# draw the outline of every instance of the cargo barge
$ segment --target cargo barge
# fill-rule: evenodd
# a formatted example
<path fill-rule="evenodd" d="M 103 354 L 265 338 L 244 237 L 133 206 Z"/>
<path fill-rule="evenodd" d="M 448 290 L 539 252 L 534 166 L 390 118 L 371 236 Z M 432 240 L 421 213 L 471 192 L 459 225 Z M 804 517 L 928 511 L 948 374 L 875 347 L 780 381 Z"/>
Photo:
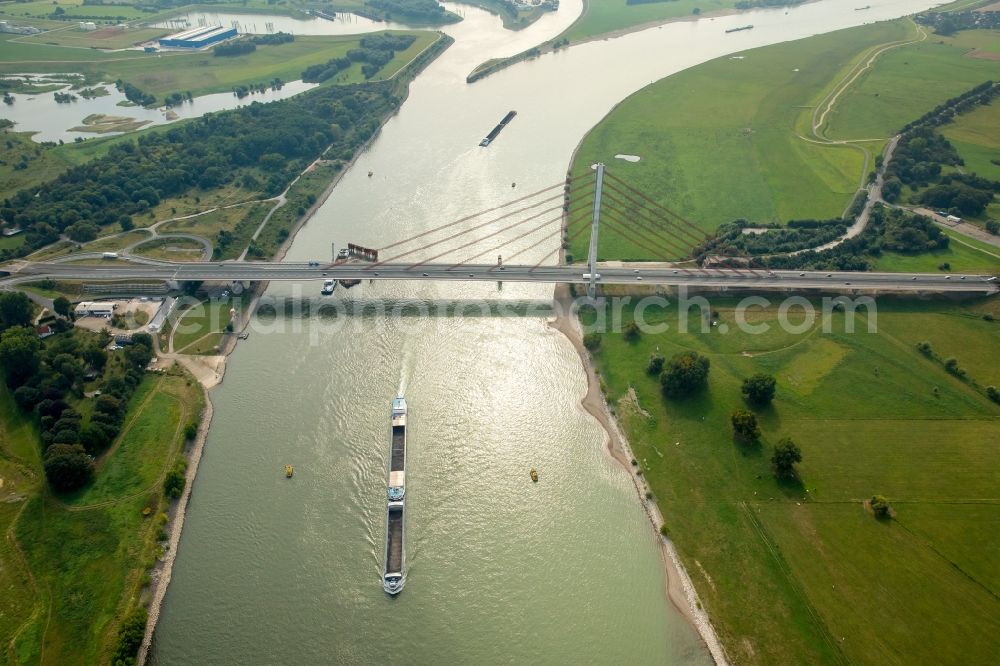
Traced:
<path fill-rule="evenodd" d="M 753 29 L 753 25 L 740 26 L 742 27 L 733 28 L 725 30 L 725 33 L 731 33 Z"/>
<path fill-rule="evenodd" d="M 504 128 L 516 115 L 516 111 L 510 110 L 500 122 L 479 144 L 482 147 L 488 147 Z"/>
<path fill-rule="evenodd" d="M 402 589 L 404 581 L 403 565 L 405 556 L 404 545 L 404 502 L 389 502 L 387 514 L 386 545 L 386 571 L 384 575 L 384 590 L 391 595 L 398 594 Z"/>
<path fill-rule="evenodd" d="M 391 420 L 390 454 L 388 468 L 385 562 L 383 577 L 383 587 L 388 594 L 395 595 L 402 591 L 405 575 L 404 518 L 407 404 L 404 397 L 400 396 L 392 401 Z"/>

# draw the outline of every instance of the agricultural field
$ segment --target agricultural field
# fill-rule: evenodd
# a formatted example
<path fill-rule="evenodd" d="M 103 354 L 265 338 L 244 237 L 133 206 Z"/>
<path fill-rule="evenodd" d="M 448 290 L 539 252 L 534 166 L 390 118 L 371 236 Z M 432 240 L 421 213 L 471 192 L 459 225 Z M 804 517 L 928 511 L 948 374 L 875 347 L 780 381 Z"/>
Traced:
<path fill-rule="evenodd" d="M 1000 350 L 995 343 L 1000 312 L 996 299 L 958 304 L 881 300 L 875 318 L 862 307 L 857 314 L 832 313 L 830 332 L 823 332 L 819 319 L 796 334 L 780 329 L 777 307 L 751 308 L 746 320 L 771 327 L 759 336 L 740 331 L 733 301 L 711 299 L 716 325 L 702 329 L 702 313 L 693 306 L 687 331 L 680 332 L 675 305 L 646 319 L 669 324 L 667 332 L 641 334 L 633 341 L 605 332 L 594 357 L 608 401 L 622 424 L 644 476 L 664 516 L 666 526 L 734 662 L 817 663 L 943 663 L 953 661 L 960 645 L 964 662 L 990 662 L 1000 624 L 1000 602 L 997 597 L 1000 512 L 994 505 L 1000 481 L 1000 453 L 993 444 L 1000 432 L 1000 406 L 986 398 L 984 386 L 1000 384 Z M 710 361 L 708 388 L 685 400 L 667 400 L 645 366 L 652 353 L 670 356 L 690 349 L 706 356 Z M 733 439 L 728 417 L 745 404 L 740 393 L 741 379 L 762 371 L 777 378 L 777 395 L 771 406 L 755 409 L 763 433 L 758 443 L 742 444 Z M 790 436 L 803 451 L 796 479 L 776 480 L 769 463 L 774 444 Z M 893 509 L 893 519 L 877 520 L 864 501 L 875 494 L 886 495 Z M 963 374 L 947 372 L 943 359 L 954 357 Z M 918 352 L 917 343 L 929 342 L 929 353 Z M 847 333 L 846 318 L 854 320 L 855 332 Z M 632 309 L 626 306 L 623 321 L 631 321 Z M 868 332 L 868 321 L 875 321 L 877 333 Z M 794 325 L 804 318 L 789 315 Z"/>
<path fill-rule="evenodd" d="M 54 15 L 56 19 L 77 21 L 81 19 L 89 19 L 106 21 L 123 20 L 133 20 L 148 17 L 152 13 L 142 11 L 129 3 L 98 5 L 84 5 L 83 0 L 59 0 L 55 2 L 48 0 L 35 0 L 31 2 L 6 2 L 0 5 L 0 11 L 4 16 L 21 19 L 49 18 Z"/>
<path fill-rule="evenodd" d="M 864 162 L 863 152 L 846 146 L 821 144 L 803 140 L 814 107 L 872 46 L 907 38 L 915 34 L 910 21 L 891 21 L 745 52 L 742 60 L 725 56 L 658 81 L 625 100 L 584 138 L 570 172 L 579 173 L 598 160 L 608 164 L 608 170 L 709 233 L 721 224 L 743 218 L 755 223 L 783 222 L 792 219 L 828 219 L 840 216 L 859 186 Z M 632 247 L 609 233 L 602 238 L 599 253 L 602 258 L 648 258 L 648 249 Z M 578 257 L 590 239 L 583 233 L 571 249 Z M 614 159 L 617 153 L 640 155 L 641 160 L 635 164 Z M 667 105 L 673 110 L 667 115 L 660 111 Z"/>
<path fill-rule="evenodd" d="M 0 472 L 6 481 L 1 491 L 19 496 L 0 503 L 0 530 L 11 537 L 0 544 L 0 586 L 11 594 L 3 594 L 0 634 L 12 638 L 8 655 L 14 663 L 106 663 L 114 646 L 117 619 L 135 604 L 146 582 L 145 573 L 156 557 L 160 532 L 161 490 L 162 478 L 181 450 L 183 426 L 197 417 L 203 406 L 202 390 L 185 375 L 171 374 L 156 378 L 148 377 L 136 391 L 119 440 L 98 461 L 94 484 L 78 495 L 58 497 L 41 490 L 41 448 L 36 427 L 17 410 L 6 387 L 0 385 Z"/>

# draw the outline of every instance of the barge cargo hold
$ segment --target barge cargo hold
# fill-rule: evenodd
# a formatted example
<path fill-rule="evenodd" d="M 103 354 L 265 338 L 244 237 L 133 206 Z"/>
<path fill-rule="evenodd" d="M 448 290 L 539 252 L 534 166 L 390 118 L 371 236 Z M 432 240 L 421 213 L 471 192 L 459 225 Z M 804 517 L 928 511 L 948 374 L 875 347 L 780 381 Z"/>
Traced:
<path fill-rule="evenodd" d="M 403 568 L 405 555 L 404 544 L 404 502 L 393 502 L 388 504 L 386 534 L 386 553 L 384 583 L 384 590 L 391 595 L 398 594 L 402 589 L 404 581 L 404 575 Z"/>
<path fill-rule="evenodd" d="M 503 129 L 516 115 L 516 111 L 510 110 L 500 122 L 479 144 L 482 147 L 487 147 L 492 143 Z"/>
<path fill-rule="evenodd" d="M 405 579 L 405 571 L 404 518 L 407 404 L 404 397 L 400 396 L 392 401 L 390 428 L 390 452 L 388 468 L 386 536 L 385 549 L 385 562 L 383 576 L 383 589 L 390 595 L 398 594 L 402 590 Z"/>
<path fill-rule="evenodd" d="M 392 404 L 391 427 L 391 452 L 389 464 L 388 501 L 399 501 L 404 499 L 405 493 L 406 432 L 406 422 L 407 408 L 405 400 L 401 397 L 394 400 Z"/>

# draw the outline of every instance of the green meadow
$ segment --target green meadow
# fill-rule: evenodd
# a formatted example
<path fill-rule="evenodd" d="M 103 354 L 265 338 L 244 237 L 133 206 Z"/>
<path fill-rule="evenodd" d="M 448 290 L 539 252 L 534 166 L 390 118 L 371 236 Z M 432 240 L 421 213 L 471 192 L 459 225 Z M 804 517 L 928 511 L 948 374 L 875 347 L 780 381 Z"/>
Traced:
<path fill-rule="evenodd" d="M 627 4 L 625 0 L 584 0 L 584 7 L 581 16 L 561 34 L 556 39 L 569 39 L 571 43 L 617 31 L 625 30 L 646 24 L 693 16 L 693 9 L 698 8 L 702 14 L 732 9 L 736 3 L 735 0 L 678 0 L 670 2 L 653 2 L 638 4 Z"/>
<path fill-rule="evenodd" d="M 131 53 L 126 56 L 95 58 L 92 51 L 6 42 L 6 53 L 0 41 L 0 73 L 24 72 L 25 60 L 31 60 L 31 69 L 36 72 L 81 72 L 92 82 L 123 80 L 162 99 L 165 95 L 176 92 L 190 92 L 196 96 L 216 92 L 227 92 L 239 85 L 267 83 L 277 77 L 285 81 L 298 80 L 308 66 L 345 56 L 348 50 L 358 47 L 361 37 L 299 36 L 292 43 L 260 46 L 253 52 L 244 56 L 216 57 L 211 52 L 155 54 Z M 438 38 L 436 33 L 425 31 L 405 32 L 418 38 L 407 50 L 399 52 L 377 75 L 376 79 L 389 78 Z M 364 82 L 360 63 L 355 63 L 332 79 L 325 85 Z"/>
<path fill-rule="evenodd" d="M 184 374 L 146 378 L 134 394 L 121 436 L 98 461 L 94 483 L 76 495 L 55 498 L 42 484 L 41 446 L 35 424 L 17 410 L 6 387 L 0 386 L 0 491 L 0 528 L 6 536 L 0 543 L 0 629 L 8 664 L 108 663 L 116 639 L 118 622 L 138 601 L 147 582 L 145 572 L 156 560 L 162 523 L 157 515 L 166 507 L 161 497 L 163 477 L 183 448 L 182 426 L 198 417 L 203 406 L 203 391 Z"/>
<path fill-rule="evenodd" d="M 1000 31 L 964 31 L 948 38 L 933 34 L 923 41 L 888 51 L 879 58 L 875 66 L 862 75 L 842 96 L 827 118 L 826 133 L 832 139 L 890 136 L 937 105 L 987 80 L 996 79 L 998 70 L 997 60 L 968 56 L 978 43 L 984 46 L 1000 43 Z"/>
<path fill-rule="evenodd" d="M 873 261 L 875 270 L 894 272 L 933 272 L 976 273 L 995 274 L 1000 273 L 1000 247 L 993 246 L 953 231 L 945 231 L 950 238 L 949 247 L 943 250 L 935 250 L 919 254 L 904 254 L 893 252 L 885 252 Z M 941 268 L 946 263 L 948 268 Z"/>
<path fill-rule="evenodd" d="M 609 403 L 617 415 L 687 569 L 733 663 L 985 663 L 992 660 L 1000 627 L 1000 509 L 995 502 L 1000 480 L 1000 407 L 985 397 L 982 386 L 1000 384 L 1000 347 L 995 345 L 1000 324 L 983 319 L 984 314 L 1000 315 L 996 299 L 966 304 L 921 303 L 901 300 L 880 300 L 875 317 L 862 308 L 851 318 L 856 332 L 846 332 L 847 315 L 833 312 L 829 332 L 793 313 L 788 318 L 802 329 L 797 335 L 780 329 L 777 307 L 751 308 L 747 322 L 771 327 L 757 336 L 739 330 L 734 301 L 712 300 L 718 324 L 703 331 L 699 308 L 693 306 L 687 332 L 680 332 L 676 309 L 647 311 L 646 322 L 667 322 L 669 330 L 627 341 L 619 334 L 605 334 L 594 357 Z M 667 400 L 644 367 L 653 352 L 669 357 L 689 349 L 710 358 L 709 388 L 687 400 Z M 749 445 L 734 442 L 728 416 L 745 405 L 739 391 L 742 379 L 760 371 L 777 377 L 777 395 L 771 406 L 756 410 L 763 433 L 760 443 Z M 777 481 L 768 463 L 774 443 L 790 436 L 803 451 L 797 480 Z M 895 514 L 892 520 L 877 520 L 863 502 L 875 493 L 887 496 Z M 948 373 L 940 359 L 954 357 L 967 372 L 965 380 Z M 933 358 L 918 352 L 916 344 L 931 342 Z M 868 319 L 875 319 L 878 333 L 868 333 Z M 622 320 L 629 322 L 633 312 L 626 306 Z"/>
<path fill-rule="evenodd" d="M 943 127 L 941 132 L 955 147 L 965 162 L 964 170 L 994 180 L 1000 180 L 1000 165 L 993 161 L 1000 162 L 1000 126 L 1000 104 L 995 103 L 980 107 L 955 119 L 953 123 Z"/>

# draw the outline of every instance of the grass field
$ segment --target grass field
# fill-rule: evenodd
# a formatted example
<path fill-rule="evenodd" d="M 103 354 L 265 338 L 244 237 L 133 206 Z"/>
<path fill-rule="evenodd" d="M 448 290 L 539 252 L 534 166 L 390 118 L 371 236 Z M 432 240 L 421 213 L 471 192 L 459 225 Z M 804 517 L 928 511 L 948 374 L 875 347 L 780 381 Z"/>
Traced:
<path fill-rule="evenodd" d="M 348 50 L 359 46 L 360 36 L 297 36 L 294 42 L 277 45 L 259 46 L 253 53 L 234 57 L 215 57 L 212 52 L 148 54 L 135 52 L 95 58 L 92 49 L 69 49 L 23 42 L 0 41 L 0 73 L 23 73 L 27 61 L 31 61 L 31 70 L 38 73 L 75 71 L 85 74 L 90 82 L 124 80 L 161 99 L 166 95 L 175 92 L 190 92 L 196 96 L 210 93 L 231 91 L 235 86 L 269 82 L 276 77 L 286 81 L 298 80 L 308 66 L 344 56 Z M 438 38 L 436 33 L 425 31 L 405 32 L 417 38 L 410 48 L 397 54 L 374 79 L 390 78 L 404 65 Z M 364 81 L 359 62 L 331 79 L 327 84 L 355 83 Z"/>
<path fill-rule="evenodd" d="M 573 42 L 653 22 L 692 16 L 694 8 L 699 8 L 703 14 L 733 8 L 736 0 L 679 0 L 668 2 L 654 2 L 642 4 L 628 4 L 623 0 L 584 0 L 584 8 L 580 18 L 555 39 L 565 38 Z"/>
<path fill-rule="evenodd" d="M 96 31 L 81 31 L 76 24 L 70 24 L 36 35 L 24 36 L 16 41 L 28 45 L 49 45 L 79 48 L 113 50 L 130 48 L 159 38 L 168 34 L 170 30 L 161 28 L 118 28 L 110 26 L 100 26 Z M 127 55 L 119 53 L 118 56 Z"/>
<path fill-rule="evenodd" d="M 912 255 L 889 252 L 884 253 L 874 261 L 875 270 L 895 272 L 925 272 L 988 273 L 995 274 L 1000 272 L 1000 248 L 986 244 L 958 233 L 945 231 L 951 239 L 948 249 Z M 942 272 L 938 267 L 945 263 L 951 267 Z"/>
<path fill-rule="evenodd" d="M 181 313 L 172 325 L 173 345 L 174 352 L 197 355 L 216 353 L 223 331 L 229 320 L 229 310 L 235 307 L 239 313 L 249 302 L 249 294 L 245 292 L 242 296 L 223 300 L 205 301 Z"/>
<path fill-rule="evenodd" d="M 150 16 L 149 12 L 143 12 L 128 4 L 88 5 L 84 5 L 82 0 L 60 0 L 56 3 L 49 0 L 36 0 L 32 2 L 6 2 L 0 5 L 0 11 L 7 16 L 23 18 L 46 18 L 53 14 L 57 8 L 61 8 L 63 12 L 62 16 L 67 19 L 73 19 L 78 17 L 97 18 L 101 20 L 113 20 L 119 17 L 129 20 Z"/>
<path fill-rule="evenodd" d="M 995 101 L 992 104 L 980 107 L 971 112 L 960 116 L 952 123 L 943 127 L 941 132 L 954 145 L 965 162 L 964 170 L 994 180 L 1000 180 L 1000 165 L 990 160 L 1000 161 L 1000 134 L 997 130 L 1000 125 L 1000 104 Z"/>
<path fill-rule="evenodd" d="M 1 137 L 0 152 L 0 200 L 11 197 L 19 190 L 30 187 L 34 187 L 51 180 L 63 172 L 68 166 L 67 162 L 59 157 L 53 150 L 46 149 L 33 142 L 28 133 L 4 130 Z M 16 169 L 15 165 L 27 162 L 27 168 Z"/>
<path fill-rule="evenodd" d="M 666 78 L 627 98 L 584 138 L 571 170 L 577 174 L 596 161 L 604 161 L 611 172 L 708 232 L 740 217 L 757 223 L 782 222 L 792 219 L 839 217 L 858 187 L 864 159 L 861 152 L 847 147 L 822 145 L 803 140 L 794 129 L 844 73 L 871 46 L 906 38 L 913 31 L 910 23 L 896 20 L 745 52 L 743 61 L 723 57 Z M 610 233 L 601 237 L 601 258 L 654 258 L 648 248 L 636 247 Z M 584 232 L 570 250 L 580 257 L 590 237 Z M 635 164 L 613 159 L 619 153 L 639 155 L 642 159 Z"/>
<path fill-rule="evenodd" d="M 677 331 L 675 310 L 660 316 L 671 329 L 630 342 L 606 333 L 595 358 L 602 380 L 688 570 L 735 663 L 940 663 L 953 662 L 959 645 L 964 663 L 990 662 L 1000 624 L 997 490 L 1000 486 L 1000 452 L 992 444 L 1000 434 L 1000 407 L 917 351 L 915 343 L 929 339 L 940 357 L 955 356 L 979 384 L 1000 384 L 1000 351 L 995 344 L 999 325 L 982 319 L 987 311 L 1000 316 L 1000 305 L 995 300 L 962 305 L 887 300 L 879 303 L 876 334 L 866 333 L 865 315 L 858 315 L 856 334 L 845 333 L 844 314 L 834 314 L 831 333 L 823 333 L 817 323 L 798 336 L 777 329 L 777 308 L 751 310 L 749 321 L 773 326 L 764 336 L 738 331 L 732 301 L 712 302 L 723 326 L 702 334 L 696 307 L 688 334 Z M 658 349 L 665 357 L 690 348 L 711 358 L 710 385 L 706 392 L 679 403 L 663 399 L 657 381 L 644 371 L 649 354 Z M 733 443 L 728 415 L 743 404 L 739 389 L 741 378 L 764 371 L 778 378 L 778 395 L 772 406 L 759 411 L 764 441 L 756 447 Z M 791 436 L 804 451 L 797 482 L 776 482 L 768 464 L 772 445 L 782 436 Z M 876 492 L 887 495 L 896 513 L 895 521 L 877 521 L 862 502 Z M 631 387 L 639 403 L 624 398 Z"/>
<path fill-rule="evenodd" d="M 170 261 L 198 261 L 202 258 L 203 245 L 193 240 L 177 238 L 165 238 L 155 240 L 141 245 L 135 248 L 134 253 L 145 257 Z"/>
<path fill-rule="evenodd" d="M 176 458 L 182 445 L 179 429 L 203 408 L 203 393 L 186 375 L 170 374 L 159 378 L 147 377 L 133 398 L 122 436 L 100 462 L 94 485 L 65 503 L 41 489 L 40 445 L 33 424 L 16 411 L 6 388 L 0 388 L 0 475 L 7 481 L 0 492 L 16 490 L 21 500 L 0 502 L 0 529 L 16 538 L 0 543 L 0 586 L 19 593 L 1 600 L 0 629 L 17 654 L 9 654 L 11 663 L 106 663 L 114 643 L 117 619 L 138 602 L 146 568 L 153 563 L 158 547 L 161 477 Z M 24 567 L 13 544 L 25 555 L 30 574 Z M 143 509 L 151 507 L 150 517 L 144 517 Z"/>
<path fill-rule="evenodd" d="M 931 35 L 925 41 L 890 51 L 880 57 L 875 67 L 860 77 L 853 87 L 845 92 L 828 118 L 827 135 L 832 139 L 890 136 L 940 103 L 987 80 L 996 79 L 998 67 L 996 61 L 966 56 L 974 44 L 1000 40 L 1000 31 L 964 31 L 951 38 Z"/>

